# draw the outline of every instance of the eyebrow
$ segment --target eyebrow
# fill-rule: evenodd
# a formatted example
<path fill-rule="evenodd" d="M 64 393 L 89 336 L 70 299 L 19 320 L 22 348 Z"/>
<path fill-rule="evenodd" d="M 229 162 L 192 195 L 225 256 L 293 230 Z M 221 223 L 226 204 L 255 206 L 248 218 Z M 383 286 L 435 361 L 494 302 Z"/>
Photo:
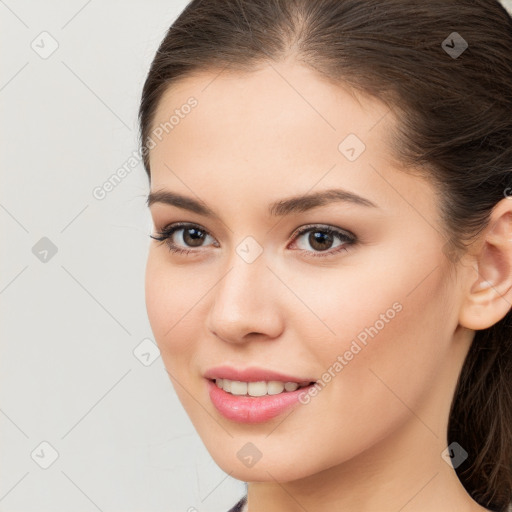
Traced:
<path fill-rule="evenodd" d="M 330 189 L 322 191 L 290 197 L 276 201 L 268 206 L 268 215 L 276 217 L 305 212 L 314 208 L 336 202 L 345 202 L 367 207 L 378 208 L 377 205 L 368 199 L 351 192 L 341 189 Z M 164 190 L 149 193 L 147 200 L 148 207 L 156 203 L 161 203 L 175 206 L 208 217 L 219 219 L 219 215 L 205 204 L 195 199 L 173 192 Z"/>

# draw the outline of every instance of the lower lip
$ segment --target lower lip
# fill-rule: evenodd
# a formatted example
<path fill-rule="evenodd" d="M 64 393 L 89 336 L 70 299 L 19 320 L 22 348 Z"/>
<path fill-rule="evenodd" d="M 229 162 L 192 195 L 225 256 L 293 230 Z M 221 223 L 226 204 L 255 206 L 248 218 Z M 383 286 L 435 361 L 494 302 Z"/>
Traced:
<path fill-rule="evenodd" d="M 291 407 L 300 403 L 299 397 L 302 393 L 307 392 L 312 385 L 300 388 L 291 392 L 284 392 L 274 395 L 265 395 L 260 397 L 242 396 L 233 395 L 218 387 L 215 382 L 208 380 L 208 390 L 211 401 L 218 411 L 226 418 L 230 420 L 242 423 L 259 423 L 267 421 L 279 415 Z"/>

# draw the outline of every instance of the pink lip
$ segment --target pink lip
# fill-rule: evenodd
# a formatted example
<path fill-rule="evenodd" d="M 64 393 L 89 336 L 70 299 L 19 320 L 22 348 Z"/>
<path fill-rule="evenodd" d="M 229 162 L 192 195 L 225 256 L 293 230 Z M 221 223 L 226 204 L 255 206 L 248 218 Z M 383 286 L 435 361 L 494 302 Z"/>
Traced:
<path fill-rule="evenodd" d="M 312 385 L 298 389 L 292 392 L 285 392 L 275 395 L 267 395 L 259 397 L 243 396 L 236 396 L 229 393 L 218 387 L 214 381 L 207 380 L 208 391 L 211 401 L 218 411 L 225 417 L 230 420 L 242 423 L 259 423 L 267 421 L 279 415 L 289 408 L 300 403 L 299 398 L 300 394 L 306 392 Z"/>
<path fill-rule="evenodd" d="M 242 369 L 238 369 L 228 366 L 219 366 L 210 369 L 205 372 L 203 376 L 208 379 L 227 379 L 247 382 L 268 381 L 297 382 L 297 383 L 306 382 L 311 382 L 316 381 L 316 379 L 307 377 L 306 378 L 288 375 L 261 368 L 253 367 Z"/>
<path fill-rule="evenodd" d="M 291 392 L 285 392 L 275 395 L 268 395 L 257 397 L 232 395 L 217 386 L 213 379 L 226 379 L 247 382 L 270 381 L 293 382 L 299 383 L 306 382 L 315 382 L 316 379 L 293 376 L 255 367 L 242 369 L 238 369 L 228 366 L 220 366 L 212 368 L 205 372 L 204 377 L 208 379 L 207 383 L 209 396 L 216 409 L 225 417 L 230 420 L 242 423 L 258 423 L 267 421 L 279 415 L 289 408 L 300 403 L 299 398 L 301 394 L 308 391 L 309 386 L 303 387 Z"/>

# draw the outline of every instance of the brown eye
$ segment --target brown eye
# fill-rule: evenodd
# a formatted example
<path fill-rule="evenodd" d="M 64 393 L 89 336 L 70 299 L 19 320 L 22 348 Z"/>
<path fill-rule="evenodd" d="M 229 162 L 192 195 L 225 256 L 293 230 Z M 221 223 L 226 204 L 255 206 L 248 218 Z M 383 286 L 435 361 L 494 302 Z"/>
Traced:
<path fill-rule="evenodd" d="M 150 235 L 150 237 L 158 241 L 165 242 L 171 252 L 186 254 L 195 252 L 196 253 L 200 252 L 189 248 L 201 247 L 204 240 L 208 237 L 213 238 L 207 231 L 196 225 L 185 223 L 178 223 L 176 224 L 167 226 L 160 231 L 157 236 Z M 174 237 L 174 233 L 182 231 L 181 236 Z M 181 240 L 179 243 L 174 239 Z"/>
<path fill-rule="evenodd" d="M 205 234 L 203 231 L 194 227 L 187 228 L 183 228 L 182 240 L 186 243 L 185 244 L 192 247 L 196 247 L 200 246 L 202 241 Z M 180 229 L 175 231 L 182 231 Z"/>
<path fill-rule="evenodd" d="M 307 234 L 308 236 L 304 238 L 306 247 L 297 246 L 302 251 L 308 253 L 312 256 L 329 256 L 337 253 L 343 250 L 348 251 L 348 247 L 352 245 L 356 242 L 356 236 L 329 226 L 311 226 L 301 230 L 296 235 L 294 240 L 299 240 L 302 236 Z M 340 243 L 333 246 L 337 238 Z"/>
<path fill-rule="evenodd" d="M 317 231 L 310 231 L 308 238 L 308 242 L 312 248 L 319 251 L 328 250 L 331 246 L 335 238 L 330 234 L 326 234 L 325 232 Z"/>

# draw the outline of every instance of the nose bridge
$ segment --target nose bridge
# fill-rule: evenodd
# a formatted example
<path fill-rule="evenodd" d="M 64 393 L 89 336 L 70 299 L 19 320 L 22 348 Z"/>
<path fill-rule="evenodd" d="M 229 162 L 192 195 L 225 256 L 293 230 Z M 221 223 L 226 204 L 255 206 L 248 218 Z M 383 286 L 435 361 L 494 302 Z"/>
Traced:
<path fill-rule="evenodd" d="M 267 266 L 267 259 L 263 256 L 262 247 L 257 255 L 257 247 L 252 240 L 243 240 L 233 251 L 228 260 L 226 273 L 215 288 L 213 304 L 210 311 L 209 320 L 210 330 L 226 341 L 233 341 L 242 340 L 245 334 L 252 333 L 260 333 L 275 337 L 278 327 L 278 311 L 272 291 L 276 288 L 270 281 L 275 278 Z"/>
<path fill-rule="evenodd" d="M 265 258 L 261 255 L 252 261 L 244 258 L 244 255 L 240 256 L 239 251 L 243 245 L 236 248 L 229 260 L 228 265 L 228 271 L 223 280 L 218 285 L 216 295 L 216 303 L 223 304 L 231 310 L 231 314 L 235 316 L 237 311 L 244 314 L 248 313 L 247 309 L 252 311 L 258 304 L 263 303 L 261 293 L 264 293 L 264 282 L 268 281 L 268 275 L 270 272 L 266 265 Z M 266 302 L 271 300 L 267 294 Z"/>

